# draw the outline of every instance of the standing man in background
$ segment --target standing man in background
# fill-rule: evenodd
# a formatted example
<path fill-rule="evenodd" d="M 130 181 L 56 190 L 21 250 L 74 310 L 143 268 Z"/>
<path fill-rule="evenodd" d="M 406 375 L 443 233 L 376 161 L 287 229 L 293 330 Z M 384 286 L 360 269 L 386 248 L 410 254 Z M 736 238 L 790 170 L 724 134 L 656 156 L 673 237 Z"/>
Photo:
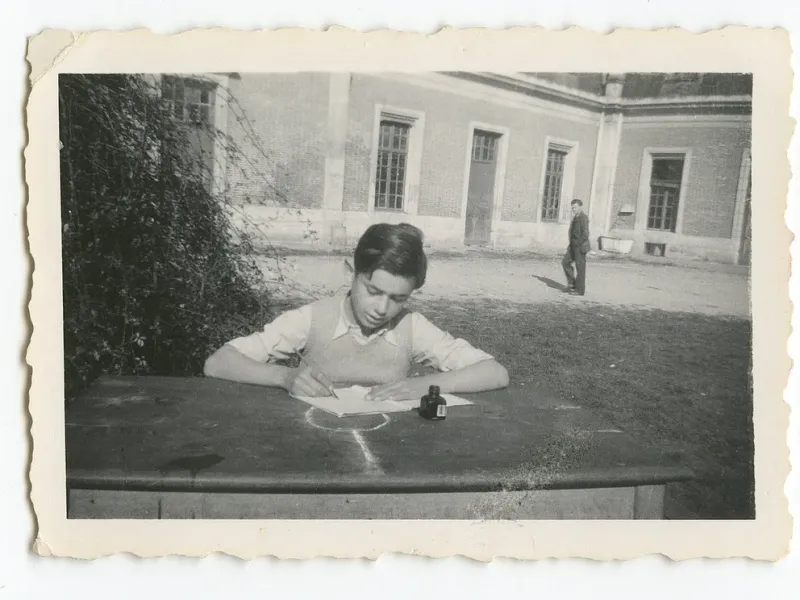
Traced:
<path fill-rule="evenodd" d="M 574 215 L 569 230 L 569 246 L 562 260 L 562 264 L 567 280 L 569 294 L 584 296 L 585 291 L 586 255 L 590 249 L 588 216 L 583 211 L 583 202 L 579 199 L 574 199 L 571 204 L 572 211 Z M 573 262 L 577 270 L 577 278 L 573 269 Z"/>

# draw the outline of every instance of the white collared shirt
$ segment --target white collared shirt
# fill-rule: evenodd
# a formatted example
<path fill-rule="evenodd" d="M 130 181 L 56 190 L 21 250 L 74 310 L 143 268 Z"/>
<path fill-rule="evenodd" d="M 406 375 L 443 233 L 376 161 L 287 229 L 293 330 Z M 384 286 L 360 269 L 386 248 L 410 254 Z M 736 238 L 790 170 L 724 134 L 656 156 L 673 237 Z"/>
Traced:
<path fill-rule="evenodd" d="M 285 312 L 264 327 L 262 331 L 232 340 L 229 344 L 246 356 L 259 362 L 267 362 L 289 358 L 305 347 L 311 329 L 312 319 L 312 304 Z M 437 327 L 419 313 L 411 312 L 413 362 L 443 371 L 455 371 L 494 357 L 474 347 L 467 341 L 453 336 Z M 349 300 L 346 296 L 342 302 L 337 323 L 333 333 L 333 339 L 349 334 L 357 344 L 367 344 L 380 336 L 393 345 L 397 344 L 395 330 L 384 327 L 367 336 L 356 323 L 349 319 L 344 303 Z"/>

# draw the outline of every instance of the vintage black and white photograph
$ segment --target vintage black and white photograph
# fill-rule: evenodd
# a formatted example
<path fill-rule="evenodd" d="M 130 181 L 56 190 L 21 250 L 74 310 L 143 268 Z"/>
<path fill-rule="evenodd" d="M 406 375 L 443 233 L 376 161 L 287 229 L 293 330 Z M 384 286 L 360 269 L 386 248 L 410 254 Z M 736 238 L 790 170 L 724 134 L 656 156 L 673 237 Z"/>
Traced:
<path fill-rule="evenodd" d="M 67 519 L 751 520 L 756 518 L 750 285 L 753 75 L 748 72 L 657 72 L 313 71 L 291 72 L 61 73 L 58 78 L 58 111 Z"/>
<path fill-rule="evenodd" d="M 270 32 L 194 31 L 172 36 L 145 32 L 48 32 L 31 41 L 25 180 L 29 193 L 26 220 L 32 262 L 30 368 L 31 503 L 37 519 L 36 554 L 91 559 L 123 552 L 145 557 L 222 553 L 242 558 L 378 558 L 388 553 L 480 560 L 578 557 L 609 561 L 657 553 L 672 559 L 735 556 L 774 561 L 786 551 L 792 521 L 783 489 L 790 467 L 786 441 L 791 301 L 788 292 L 790 234 L 784 223 L 790 171 L 786 153 L 793 126 L 784 109 L 791 90 L 788 47 L 779 32 L 734 28 L 700 34 L 445 30 L 431 36 L 337 29 Z"/>

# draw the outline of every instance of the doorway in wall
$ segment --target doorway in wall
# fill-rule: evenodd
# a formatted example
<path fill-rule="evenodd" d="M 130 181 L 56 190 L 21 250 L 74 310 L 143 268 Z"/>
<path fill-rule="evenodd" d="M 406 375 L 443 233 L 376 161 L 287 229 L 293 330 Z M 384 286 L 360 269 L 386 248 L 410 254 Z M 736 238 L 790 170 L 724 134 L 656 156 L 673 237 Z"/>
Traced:
<path fill-rule="evenodd" d="M 494 199 L 495 181 L 497 174 L 497 165 L 501 134 L 475 129 L 473 133 L 471 158 L 470 163 L 465 225 L 465 245 L 483 245 L 489 243 L 491 236 L 492 214 L 494 206 Z"/>

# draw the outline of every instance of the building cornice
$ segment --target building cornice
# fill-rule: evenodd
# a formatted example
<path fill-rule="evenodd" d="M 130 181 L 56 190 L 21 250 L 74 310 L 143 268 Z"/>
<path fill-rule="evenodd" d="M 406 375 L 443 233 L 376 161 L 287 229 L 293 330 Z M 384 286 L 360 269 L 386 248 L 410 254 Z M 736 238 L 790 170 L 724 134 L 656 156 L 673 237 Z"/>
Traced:
<path fill-rule="evenodd" d="M 726 114 L 752 114 L 752 96 L 688 96 L 686 97 L 630 99 L 624 99 L 616 105 L 610 103 L 606 105 L 628 116 L 666 114 L 690 114 L 703 113 Z"/>
<path fill-rule="evenodd" d="M 543 80 L 531 75 L 514 73 L 510 74 L 475 72 L 444 72 L 448 76 L 514 92 L 527 96 L 560 103 L 595 112 L 616 112 L 632 116 L 705 113 L 710 114 L 752 114 L 752 97 L 743 95 L 735 96 L 697 96 L 646 98 L 610 98 Z"/>
<path fill-rule="evenodd" d="M 383 72 L 358 73 L 357 75 L 372 77 L 419 86 L 512 107 L 588 124 L 597 124 L 598 112 L 570 105 L 562 101 L 552 101 L 502 88 L 496 85 L 484 85 L 462 77 L 455 78 L 441 72 Z"/>
<path fill-rule="evenodd" d="M 544 81 L 527 75 L 474 72 L 444 72 L 445 75 L 521 94 L 525 96 L 538 98 L 549 101 L 599 112 L 605 107 L 605 99 L 601 96 Z"/>

